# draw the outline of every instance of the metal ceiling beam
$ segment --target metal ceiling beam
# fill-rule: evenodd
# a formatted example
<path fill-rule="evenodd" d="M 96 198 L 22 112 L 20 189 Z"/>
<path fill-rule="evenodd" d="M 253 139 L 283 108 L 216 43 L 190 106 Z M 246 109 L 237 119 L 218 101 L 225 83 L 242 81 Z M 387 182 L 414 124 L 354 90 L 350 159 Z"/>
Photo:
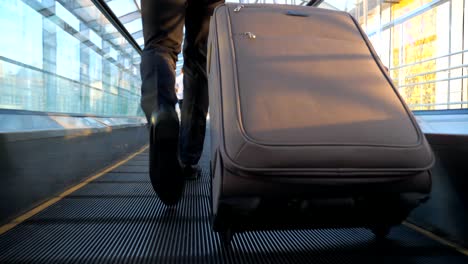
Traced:
<path fill-rule="evenodd" d="M 120 17 L 119 18 L 122 24 L 126 24 L 136 20 L 142 17 L 140 11 L 135 11 L 124 15 Z"/>
<path fill-rule="evenodd" d="M 135 40 L 143 37 L 143 31 L 142 30 L 132 33 L 132 36 Z"/>

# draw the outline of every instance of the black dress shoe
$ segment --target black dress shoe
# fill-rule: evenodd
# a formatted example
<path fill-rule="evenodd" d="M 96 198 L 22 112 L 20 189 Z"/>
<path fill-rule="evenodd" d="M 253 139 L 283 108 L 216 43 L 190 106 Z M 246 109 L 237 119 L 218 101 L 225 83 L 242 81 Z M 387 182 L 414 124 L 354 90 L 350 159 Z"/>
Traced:
<path fill-rule="evenodd" d="M 196 165 L 186 165 L 182 167 L 183 171 L 184 177 L 186 180 L 197 180 L 201 175 L 201 170 L 200 166 Z"/>
<path fill-rule="evenodd" d="M 150 142 L 150 177 L 153 188 L 163 203 L 168 206 L 173 206 L 179 201 L 182 195 L 185 181 L 178 159 L 178 151 L 179 120 L 175 110 L 169 107 L 161 107 L 158 112 L 153 112 L 151 119 Z"/>

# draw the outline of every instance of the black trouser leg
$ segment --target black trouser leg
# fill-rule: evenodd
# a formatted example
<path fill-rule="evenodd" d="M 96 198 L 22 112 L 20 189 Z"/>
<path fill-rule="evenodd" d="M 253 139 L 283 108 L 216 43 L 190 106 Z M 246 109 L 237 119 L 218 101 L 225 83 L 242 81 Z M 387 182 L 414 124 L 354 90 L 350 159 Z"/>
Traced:
<path fill-rule="evenodd" d="M 210 17 L 215 7 L 225 1 L 223 0 L 207 1 L 189 0 L 186 12 L 184 51 L 184 101 L 182 109 L 180 143 L 180 157 L 182 162 L 186 165 L 193 165 L 198 163 L 202 153 L 205 135 L 206 119 L 209 104 L 206 67 L 207 53 L 207 41 L 209 30 Z"/>
<path fill-rule="evenodd" d="M 178 102 L 180 111 L 182 109 L 183 103 L 183 99 L 179 99 Z"/>
<path fill-rule="evenodd" d="M 174 90 L 175 84 L 175 71 L 177 56 L 181 49 L 181 44 L 183 36 L 183 29 L 185 18 L 185 13 L 187 4 L 186 0 L 141 0 L 142 10 L 143 30 L 145 42 L 145 47 L 142 56 L 142 61 L 140 67 L 142 82 L 142 90 L 141 105 L 149 123 L 152 112 L 159 109 L 162 104 L 168 107 L 174 108 L 177 102 L 177 98 Z"/>

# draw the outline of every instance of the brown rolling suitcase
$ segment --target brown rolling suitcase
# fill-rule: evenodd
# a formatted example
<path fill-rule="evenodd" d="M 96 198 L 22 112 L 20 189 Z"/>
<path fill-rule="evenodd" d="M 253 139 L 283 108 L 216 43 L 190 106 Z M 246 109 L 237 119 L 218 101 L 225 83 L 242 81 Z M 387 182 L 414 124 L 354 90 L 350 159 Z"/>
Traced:
<path fill-rule="evenodd" d="M 427 198 L 431 188 L 430 170 L 434 161 L 432 152 L 412 113 L 401 98 L 366 36 L 356 21 L 347 13 L 309 7 L 277 5 L 243 5 L 228 4 L 217 7 L 211 21 L 208 49 L 208 65 L 210 100 L 212 195 L 213 228 L 222 234 L 227 243 L 234 232 L 248 230 L 359 226 L 370 228 L 377 236 L 385 236 L 393 225 L 398 225 L 407 217 L 410 211 Z"/>

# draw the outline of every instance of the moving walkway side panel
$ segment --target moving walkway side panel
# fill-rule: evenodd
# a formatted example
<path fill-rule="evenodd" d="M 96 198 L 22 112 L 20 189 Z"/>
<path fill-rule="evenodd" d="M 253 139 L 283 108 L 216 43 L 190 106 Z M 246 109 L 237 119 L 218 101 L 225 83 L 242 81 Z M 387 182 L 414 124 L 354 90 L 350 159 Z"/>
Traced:
<path fill-rule="evenodd" d="M 424 204 L 415 210 L 410 216 L 409 221 L 434 232 L 444 237 L 468 247 L 468 165 L 467 161 L 468 153 L 468 135 L 440 134 L 428 134 L 427 138 L 435 153 L 436 158 L 436 162 L 432 172 L 433 186 L 430 199 Z M 467 128 L 468 126 L 468 114 L 464 117 Z M 441 117 L 439 119 L 443 118 L 447 123 L 448 116 Z M 450 126 L 450 122 L 445 125 Z"/>
<path fill-rule="evenodd" d="M 71 185 L 81 181 L 95 172 L 124 157 L 147 143 L 147 130 L 140 118 L 135 119 L 127 118 L 104 118 L 85 116 L 70 116 L 58 114 L 47 114 L 34 112 L 1 110 L 0 115 L 1 122 L 0 127 L 0 224 L 4 224 L 23 212 L 39 204 L 45 200 L 61 192 Z"/>

